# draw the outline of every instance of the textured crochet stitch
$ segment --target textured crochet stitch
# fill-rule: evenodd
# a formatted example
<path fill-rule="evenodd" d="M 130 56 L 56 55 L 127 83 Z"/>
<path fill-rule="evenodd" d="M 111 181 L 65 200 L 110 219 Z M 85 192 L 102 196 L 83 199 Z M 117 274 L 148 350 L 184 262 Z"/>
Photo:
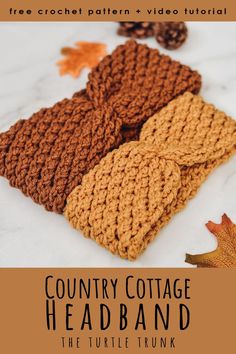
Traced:
<path fill-rule="evenodd" d="M 174 214 L 185 206 L 188 200 L 194 196 L 202 183 L 213 169 L 226 160 L 235 152 L 236 144 L 236 122 L 225 114 L 216 109 L 213 105 L 205 103 L 201 97 L 186 93 L 171 102 L 158 113 L 149 119 L 143 126 L 139 141 L 124 144 L 104 157 L 96 167 L 83 177 L 82 184 L 74 189 L 68 198 L 65 210 L 65 216 L 75 228 L 82 231 L 86 237 L 92 238 L 99 244 L 123 258 L 134 260 L 139 256 L 158 232 L 170 219 Z"/>
<path fill-rule="evenodd" d="M 62 213 L 66 203 L 66 199 L 73 189 L 80 184 L 83 176 L 91 169 L 110 151 L 119 146 L 122 142 L 137 139 L 142 124 L 151 116 L 175 97 L 187 91 L 198 93 L 201 85 L 200 75 L 186 66 L 174 61 L 169 57 L 161 54 L 155 49 L 151 49 L 134 41 L 129 41 L 125 44 L 118 46 L 111 55 L 106 56 L 90 74 L 86 89 L 77 93 L 70 99 L 65 99 L 57 103 L 52 108 L 43 108 L 27 120 L 20 120 L 6 132 L 0 134 L 0 175 L 5 176 L 9 181 L 11 186 L 18 188 L 27 196 L 31 197 L 35 202 L 43 205 L 47 210 Z"/>

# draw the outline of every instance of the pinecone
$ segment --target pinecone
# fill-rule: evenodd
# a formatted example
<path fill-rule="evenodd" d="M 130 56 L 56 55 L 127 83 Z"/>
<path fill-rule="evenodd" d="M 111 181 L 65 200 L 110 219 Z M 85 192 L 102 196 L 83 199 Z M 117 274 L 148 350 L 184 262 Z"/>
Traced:
<path fill-rule="evenodd" d="M 152 22 L 119 22 L 120 26 L 117 31 L 118 34 L 122 36 L 130 37 L 135 38 L 145 38 L 150 37 L 154 35 L 153 28 L 154 23 Z"/>
<path fill-rule="evenodd" d="M 188 31 L 185 23 L 183 22 L 156 22 L 154 26 L 153 27 L 155 37 L 158 43 L 163 47 L 170 50 L 179 48 L 185 41 L 187 37 Z"/>

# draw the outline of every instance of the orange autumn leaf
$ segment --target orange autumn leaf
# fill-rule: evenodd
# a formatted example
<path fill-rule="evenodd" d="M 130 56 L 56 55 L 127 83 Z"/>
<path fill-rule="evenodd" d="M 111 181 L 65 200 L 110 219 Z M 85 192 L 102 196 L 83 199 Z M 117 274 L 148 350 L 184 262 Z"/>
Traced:
<path fill-rule="evenodd" d="M 220 224 L 216 224 L 210 221 L 206 225 L 209 231 L 216 236 L 218 242 L 218 246 L 216 250 L 208 253 L 193 255 L 187 254 L 185 262 L 195 265 L 199 267 L 220 268 L 232 268 L 236 267 L 236 226 L 229 218 L 225 213 L 222 217 L 222 220 Z"/>
<path fill-rule="evenodd" d="M 106 49 L 106 45 L 101 43 L 85 42 L 76 42 L 75 44 L 76 48 L 67 47 L 61 48 L 61 54 L 65 56 L 65 58 L 59 61 L 57 64 L 59 68 L 60 75 L 70 74 L 74 79 L 80 75 L 82 69 L 86 67 L 91 68 L 95 67 L 103 57 L 107 54 Z"/>

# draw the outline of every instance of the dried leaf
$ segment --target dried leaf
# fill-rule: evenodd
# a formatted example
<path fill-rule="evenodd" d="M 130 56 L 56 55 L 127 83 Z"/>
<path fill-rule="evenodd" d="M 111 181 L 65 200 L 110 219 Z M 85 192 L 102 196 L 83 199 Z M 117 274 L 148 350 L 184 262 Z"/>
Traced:
<path fill-rule="evenodd" d="M 78 42 L 74 45 L 78 48 L 65 47 L 61 49 L 61 54 L 65 56 L 65 58 L 57 63 L 60 69 L 59 68 L 60 75 L 70 74 L 74 79 L 80 75 L 82 69 L 86 67 L 91 68 L 95 67 L 103 57 L 107 54 L 106 49 L 106 45 L 101 43 L 85 42 Z"/>
<path fill-rule="evenodd" d="M 208 253 L 195 255 L 186 254 L 186 262 L 195 265 L 199 267 L 220 268 L 232 268 L 236 267 L 236 226 L 229 218 L 225 213 L 222 217 L 222 221 L 221 224 L 216 224 L 210 221 L 206 225 L 209 231 L 216 236 L 218 242 L 218 246 L 216 250 Z"/>

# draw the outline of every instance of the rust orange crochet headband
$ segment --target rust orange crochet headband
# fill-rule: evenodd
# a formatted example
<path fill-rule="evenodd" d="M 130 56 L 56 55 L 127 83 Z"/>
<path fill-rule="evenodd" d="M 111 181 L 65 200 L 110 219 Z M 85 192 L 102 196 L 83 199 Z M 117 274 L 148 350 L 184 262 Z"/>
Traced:
<path fill-rule="evenodd" d="M 141 125 L 151 116 L 175 97 L 187 91 L 198 93 L 201 85 L 201 80 L 199 74 L 188 67 L 172 60 L 168 56 L 162 55 L 156 50 L 129 40 L 125 45 L 118 46 L 112 54 L 105 57 L 89 76 L 87 88 L 75 94 L 72 99 L 65 99 L 55 104 L 52 108 L 42 109 L 27 120 L 20 120 L 5 133 L 0 134 L 0 175 L 5 176 L 13 187 L 19 188 L 25 195 L 29 196 L 37 203 L 41 204 L 48 210 L 63 213 L 67 197 L 74 188 L 81 183 L 82 177 L 92 168 L 110 151 L 120 145 L 124 140 L 128 141 L 136 137 Z"/>

